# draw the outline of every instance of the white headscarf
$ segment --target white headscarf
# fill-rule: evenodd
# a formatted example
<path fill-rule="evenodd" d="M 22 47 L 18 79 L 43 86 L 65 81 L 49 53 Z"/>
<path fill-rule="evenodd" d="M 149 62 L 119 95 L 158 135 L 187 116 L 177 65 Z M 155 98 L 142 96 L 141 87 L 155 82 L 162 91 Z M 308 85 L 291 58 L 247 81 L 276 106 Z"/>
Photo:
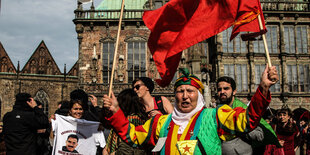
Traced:
<path fill-rule="evenodd" d="M 178 134 L 182 134 L 184 131 L 186 127 L 193 115 L 194 115 L 204 107 L 204 103 L 205 103 L 202 95 L 197 88 L 198 94 L 198 98 L 196 108 L 192 110 L 192 111 L 188 113 L 184 113 L 180 112 L 177 106 L 177 103 L 173 104 L 175 105 L 174 110 L 172 113 L 172 119 L 175 124 L 179 126 L 178 133 Z"/>

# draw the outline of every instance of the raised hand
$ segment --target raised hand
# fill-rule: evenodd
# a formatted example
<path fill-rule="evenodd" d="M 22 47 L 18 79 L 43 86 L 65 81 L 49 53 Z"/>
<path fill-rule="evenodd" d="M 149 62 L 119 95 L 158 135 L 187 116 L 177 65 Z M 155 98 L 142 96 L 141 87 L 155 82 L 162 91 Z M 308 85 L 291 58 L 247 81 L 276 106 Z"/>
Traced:
<path fill-rule="evenodd" d="M 119 105 L 117 100 L 116 97 L 115 98 L 113 91 L 110 98 L 108 95 L 104 95 L 103 100 L 104 103 L 103 106 L 114 114 L 115 113 L 119 110 Z"/>
<path fill-rule="evenodd" d="M 37 107 L 37 105 L 36 101 L 32 98 L 31 97 L 29 102 L 28 100 L 27 103 L 31 108 L 34 108 L 36 105 Z"/>
<path fill-rule="evenodd" d="M 270 67 L 269 68 L 267 64 L 266 63 L 266 67 L 263 73 L 262 73 L 260 86 L 264 89 L 263 90 L 262 93 L 266 96 L 270 87 L 278 82 L 279 78 L 278 73 L 275 66 Z"/>
<path fill-rule="evenodd" d="M 97 99 L 94 95 L 90 95 L 89 99 L 90 101 L 94 107 L 98 106 Z"/>

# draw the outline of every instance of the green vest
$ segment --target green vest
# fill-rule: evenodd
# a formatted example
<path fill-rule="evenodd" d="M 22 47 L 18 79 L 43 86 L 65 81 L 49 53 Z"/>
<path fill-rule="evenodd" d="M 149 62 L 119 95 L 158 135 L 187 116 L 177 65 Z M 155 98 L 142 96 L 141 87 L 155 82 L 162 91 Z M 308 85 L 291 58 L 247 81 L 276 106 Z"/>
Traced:
<path fill-rule="evenodd" d="M 193 136 L 191 136 L 190 140 L 198 140 L 197 144 L 195 148 L 194 154 L 197 155 L 205 154 L 210 155 L 221 155 L 221 141 L 217 133 L 216 113 L 216 109 L 203 109 L 203 110 L 197 120 L 194 128 L 194 132 Z M 171 121 L 171 114 L 167 117 L 167 119 L 162 127 L 160 132 L 159 137 L 166 137 L 168 133 L 168 127 Z M 160 153 L 161 155 L 165 154 L 165 144 Z"/>

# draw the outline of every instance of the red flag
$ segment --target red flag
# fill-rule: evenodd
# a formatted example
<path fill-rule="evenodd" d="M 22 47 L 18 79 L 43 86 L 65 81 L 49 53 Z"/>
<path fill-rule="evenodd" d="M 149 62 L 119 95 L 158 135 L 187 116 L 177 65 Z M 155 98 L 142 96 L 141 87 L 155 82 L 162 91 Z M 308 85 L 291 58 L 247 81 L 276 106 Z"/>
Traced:
<path fill-rule="evenodd" d="M 250 1 L 259 1 L 257 0 L 190 0 L 171 0 L 165 5 L 157 10 L 149 11 L 145 11 L 143 18 L 144 22 L 151 32 L 148 42 L 148 46 L 152 54 L 159 73 L 162 79 L 157 79 L 156 82 L 163 87 L 169 85 L 174 76 L 181 57 L 182 51 L 193 45 L 217 34 L 228 28 L 234 24 L 238 26 L 235 32 L 244 31 L 243 26 L 252 21 L 257 19 L 255 17 L 259 11 L 261 6 Z M 259 32 L 254 27 L 250 31 Z M 250 5 L 243 6 L 249 2 Z"/>
<path fill-rule="evenodd" d="M 258 0 L 240 0 L 239 3 L 239 7 L 237 15 L 237 19 L 235 23 L 233 24 L 234 26 L 231 36 L 230 40 L 234 39 L 239 33 L 240 32 L 242 32 L 249 31 L 254 33 L 242 34 L 241 36 L 242 40 L 251 40 L 258 36 L 263 34 L 267 32 L 267 30 L 265 26 L 265 23 L 263 13 L 261 7 L 260 1 Z M 262 20 L 263 30 L 260 30 L 259 25 L 258 16 L 260 16 Z"/>

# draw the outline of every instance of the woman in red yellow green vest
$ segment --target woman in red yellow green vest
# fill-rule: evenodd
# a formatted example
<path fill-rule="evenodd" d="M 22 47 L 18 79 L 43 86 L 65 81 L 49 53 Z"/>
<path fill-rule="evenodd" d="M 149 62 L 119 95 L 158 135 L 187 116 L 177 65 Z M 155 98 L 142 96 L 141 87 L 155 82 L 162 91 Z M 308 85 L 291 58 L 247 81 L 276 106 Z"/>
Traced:
<path fill-rule="evenodd" d="M 138 147 L 142 147 L 146 145 L 150 145 L 154 146 L 153 151 L 162 154 L 221 154 L 221 142 L 233 139 L 237 134 L 252 131 L 258 124 L 261 117 L 266 110 L 271 100 L 269 89 L 279 79 L 276 68 L 267 66 L 261 77 L 261 82 L 256 92 L 252 98 L 250 106 L 246 109 L 240 107 L 233 109 L 227 105 L 223 105 L 214 109 L 208 109 L 204 108 L 205 103 L 202 95 L 204 90 L 204 87 L 199 79 L 194 75 L 190 74 L 184 69 L 183 74 L 175 83 L 175 106 L 172 114 L 166 115 L 157 115 L 153 117 L 140 126 L 135 126 L 130 123 L 118 106 L 117 100 L 113 94 L 111 98 L 104 94 L 104 107 L 110 110 L 114 114 L 110 117 L 106 117 L 121 138 L 130 145 Z"/>

